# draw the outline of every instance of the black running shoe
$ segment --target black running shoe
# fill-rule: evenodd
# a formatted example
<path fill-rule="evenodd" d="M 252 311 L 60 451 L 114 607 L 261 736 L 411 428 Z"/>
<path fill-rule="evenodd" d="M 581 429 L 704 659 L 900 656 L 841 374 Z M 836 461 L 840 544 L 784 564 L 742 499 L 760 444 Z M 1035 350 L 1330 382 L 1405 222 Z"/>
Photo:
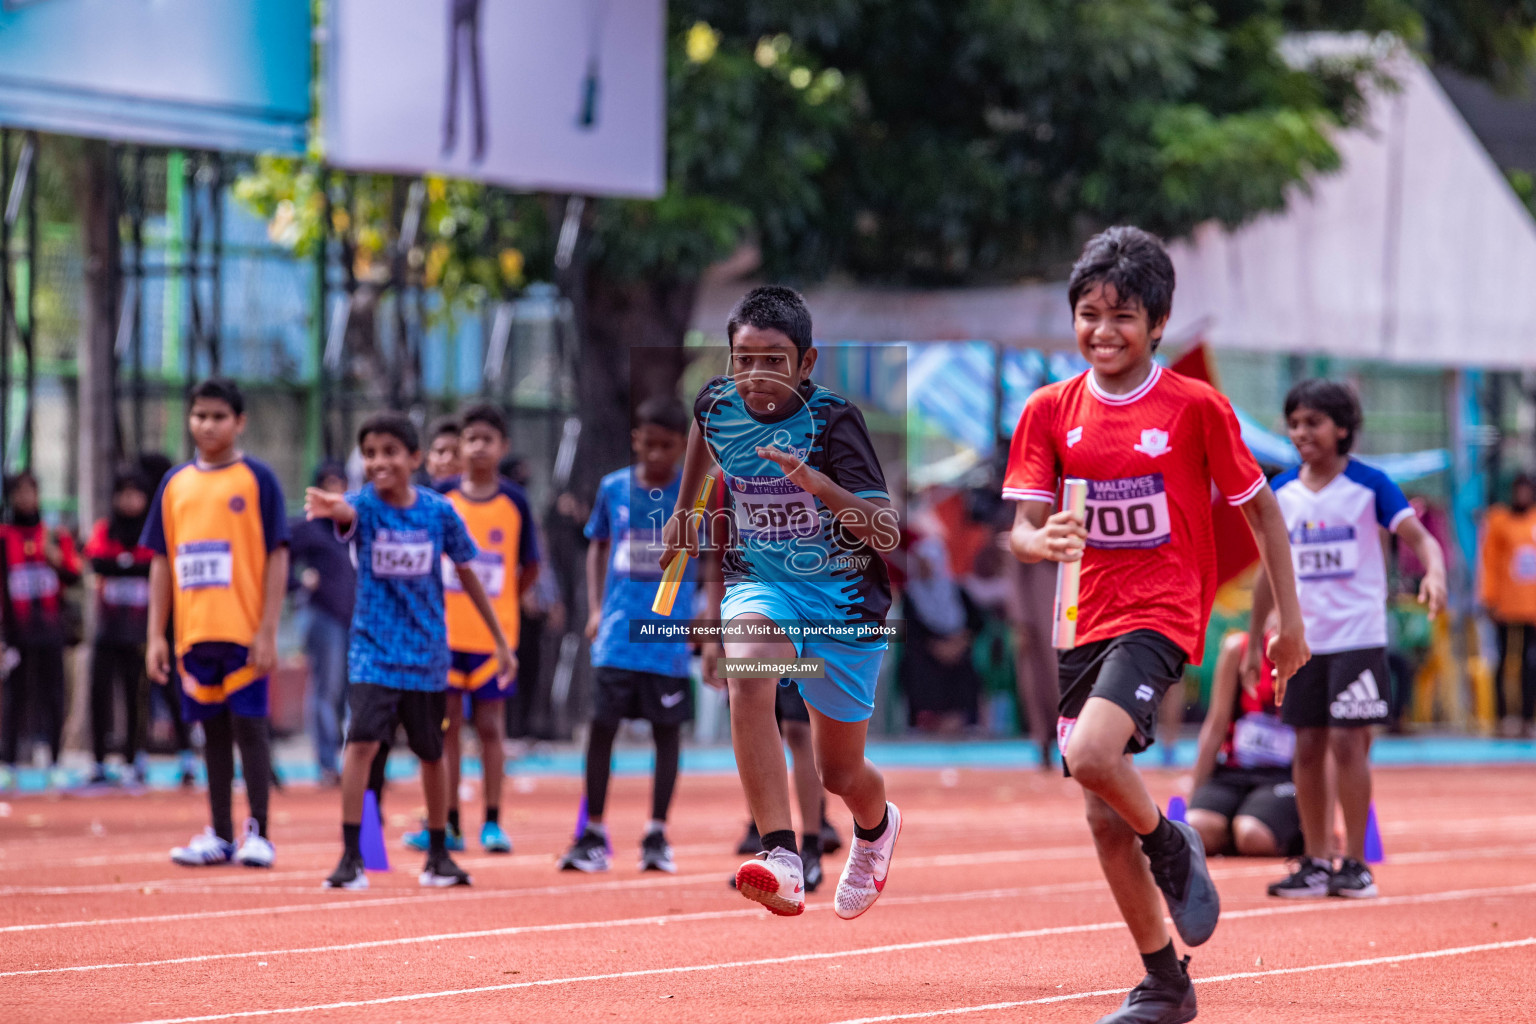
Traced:
<path fill-rule="evenodd" d="M 1161 892 L 1176 929 L 1187 946 L 1199 946 L 1210 938 L 1218 923 L 1220 912 L 1219 895 L 1208 870 L 1202 841 L 1198 833 L 1185 822 L 1170 822 L 1183 840 L 1182 847 L 1149 858 L 1152 874 Z"/>
<path fill-rule="evenodd" d="M 823 817 L 820 832 L 821 851 L 825 855 L 832 855 L 842 848 L 843 842 L 832 824 Z"/>
<path fill-rule="evenodd" d="M 806 893 L 814 893 L 823 880 L 822 856 L 820 852 L 813 854 L 808 854 L 802 850 L 801 854 L 804 888 Z"/>
<path fill-rule="evenodd" d="M 659 871 L 667 873 L 676 873 L 676 868 L 671 847 L 664 831 L 658 830 L 646 833 L 641 842 L 641 857 L 639 865 L 641 871 Z"/>
<path fill-rule="evenodd" d="M 361 857 L 344 852 L 336 868 L 324 883 L 324 888 L 334 888 L 358 891 L 367 889 L 369 884 Z"/>
<path fill-rule="evenodd" d="M 434 855 L 430 854 L 419 879 L 419 886 L 429 888 L 442 888 L 460 886 L 468 886 L 472 884 L 471 876 L 460 868 L 447 852 Z"/>
<path fill-rule="evenodd" d="M 1377 897 L 1379 893 L 1371 871 L 1366 865 L 1352 858 L 1345 858 L 1341 863 L 1339 870 L 1333 873 L 1327 881 L 1326 888 L 1327 895 L 1331 896 L 1360 899 Z"/>
<path fill-rule="evenodd" d="M 1267 891 L 1271 897 L 1294 899 L 1317 899 L 1329 895 L 1332 870 L 1330 862 L 1304 856 L 1294 860 L 1295 868 L 1291 875 L 1268 886 Z"/>
<path fill-rule="evenodd" d="M 610 863 L 605 836 L 589 827 L 560 860 L 559 867 L 561 871 L 580 871 L 585 873 L 604 872 L 609 870 Z"/>
<path fill-rule="evenodd" d="M 750 856 L 762 852 L 763 848 L 761 838 L 755 820 L 748 823 L 747 830 L 736 849 L 737 855 Z"/>
<path fill-rule="evenodd" d="M 1118 1010 L 1099 1019 L 1098 1024 L 1186 1024 L 1197 1016 L 1195 989 L 1188 976 L 1189 957 L 1185 956 L 1180 963 L 1182 983 L 1148 973 L 1128 995 Z"/>

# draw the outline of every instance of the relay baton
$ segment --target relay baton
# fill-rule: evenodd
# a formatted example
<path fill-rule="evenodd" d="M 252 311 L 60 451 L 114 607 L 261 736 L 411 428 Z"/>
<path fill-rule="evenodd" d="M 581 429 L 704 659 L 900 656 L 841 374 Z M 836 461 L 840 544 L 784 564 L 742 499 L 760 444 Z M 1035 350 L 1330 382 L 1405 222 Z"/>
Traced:
<path fill-rule="evenodd" d="M 677 597 L 689 557 L 686 550 L 681 550 L 667 567 L 652 605 L 653 613 L 663 616 L 670 616 Z M 697 499 L 693 507 L 693 513 L 703 513 L 706 509 L 714 481 L 713 473 L 706 476 Z"/>
<path fill-rule="evenodd" d="M 1061 651 L 1075 648 L 1076 636 L 1081 568 L 1081 560 L 1059 563 L 1053 627 L 1053 646 Z M 1068 478 L 1063 482 L 1062 511 L 1070 511 L 1082 519 L 1086 514 L 1087 481 L 1076 478 Z"/>

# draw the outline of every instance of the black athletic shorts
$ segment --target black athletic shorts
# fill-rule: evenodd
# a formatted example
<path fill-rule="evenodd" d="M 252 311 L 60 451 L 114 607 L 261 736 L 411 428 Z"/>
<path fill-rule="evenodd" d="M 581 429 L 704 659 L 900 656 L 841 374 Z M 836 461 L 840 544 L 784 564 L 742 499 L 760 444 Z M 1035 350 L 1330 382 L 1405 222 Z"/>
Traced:
<path fill-rule="evenodd" d="M 376 684 L 352 682 L 348 687 L 349 720 L 347 742 L 393 742 L 397 724 L 405 730 L 409 748 L 421 761 L 430 763 L 442 759 L 447 702 L 447 691 L 409 691 Z"/>
<path fill-rule="evenodd" d="M 680 725 L 694 719 L 694 702 L 691 679 L 684 677 L 674 677 L 648 672 L 609 667 L 596 667 L 594 671 L 594 721 L 617 722 L 624 719 L 642 719 L 658 725 Z"/>
<path fill-rule="evenodd" d="M 792 682 L 786 685 L 781 682 L 777 689 L 775 710 L 776 720 L 781 726 L 786 721 L 810 723 L 809 709 L 797 684 Z"/>
<path fill-rule="evenodd" d="M 1230 824 L 1236 816 L 1249 816 L 1262 822 L 1275 837 L 1277 848 L 1283 856 L 1297 856 L 1303 852 L 1304 846 L 1294 787 L 1289 770 L 1281 768 L 1249 769 L 1218 766 L 1209 779 L 1195 790 L 1189 801 L 1189 810 L 1206 810 L 1223 816 Z"/>
<path fill-rule="evenodd" d="M 1058 748 L 1065 751 L 1072 726 L 1090 696 L 1109 700 L 1124 709 L 1134 721 L 1136 730 L 1126 746 L 1127 753 L 1139 753 L 1154 744 L 1160 702 L 1171 687 L 1181 682 L 1187 655 L 1172 641 L 1154 630 L 1140 629 L 1115 637 L 1084 644 L 1058 654 L 1059 688 Z"/>
<path fill-rule="evenodd" d="M 1391 681 L 1385 649 L 1378 647 L 1314 655 L 1289 681 L 1281 711 L 1281 720 L 1295 728 L 1352 727 L 1382 724 L 1387 722 Z"/>

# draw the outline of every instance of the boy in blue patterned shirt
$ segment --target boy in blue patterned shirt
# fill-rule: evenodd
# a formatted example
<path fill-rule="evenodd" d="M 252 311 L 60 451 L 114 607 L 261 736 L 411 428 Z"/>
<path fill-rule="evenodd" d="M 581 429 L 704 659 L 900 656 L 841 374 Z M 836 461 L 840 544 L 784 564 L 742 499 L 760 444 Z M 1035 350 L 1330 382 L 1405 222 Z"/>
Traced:
<path fill-rule="evenodd" d="M 415 427 L 405 415 L 388 411 L 365 420 L 357 435 L 368 481 L 361 490 L 342 495 L 311 487 L 306 493 L 306 516 L 331 519 L 340 537 L 353 543 L 358 567 L 358 586 L 348 654 L 350 716 L 342 777 L 344 855 L 326 882 L 326 888 L 367 889 L 360 847 L 360 830 L 369 770 L 380 743 L 393 736 L 397 723 L 404 728 L 411 749 L 420 760 L 429 836 L 427 862 L 418 880 L 423 887 L 470 885 L 470 877 L 453 862 L 446 849 L 446 772 L 443 760 L 443 735 L 449 655 L 444 610 L 442 559 L 452 562 L 465 591 L 495 637 L 498 674 L 504 686 L 515 673 L 515 662 L 480 582 L 469 565 L 477 551 L 461 519 L 446 498 L 410 482 L 423 459 Z"/>
<path fill-rule="evenodd" d="M 631 435 L 635 464 L 604 476 L 584 535 L 588 538 L 587 569 L 589 616 L 585 632 L 592 644 L 594 706 L 585 765 L 587 827 L 560 861 L 561 870 L 608 871 L 608 839 L 604 818 L 614 740 L 623 719 L 649 720 L 656 750 L 651 818 L 641 844 L 640 870 L 676 871 L 664 828 L 678 773 L 681 726 L 693 719 L 693 696 L 689 674 L 690 649 L 687 641 L 638 643 L 631 639 L 631 622 L 661 619 L 650 609 L 663 573 L 659 563 L 663 525 L 679 501 L 679 464 L 686 442 L 689 417 L 679 401 L 659 398 L 641 403 Z M 669 619 L 683 622 L 693 617 L 696 564 L 690 563 Z"/>

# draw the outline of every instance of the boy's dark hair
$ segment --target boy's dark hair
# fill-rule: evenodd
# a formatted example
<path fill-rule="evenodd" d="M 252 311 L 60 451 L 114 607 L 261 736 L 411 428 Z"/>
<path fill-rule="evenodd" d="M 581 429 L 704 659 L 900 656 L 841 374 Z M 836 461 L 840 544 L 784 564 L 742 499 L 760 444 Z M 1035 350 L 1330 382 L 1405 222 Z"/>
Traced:
<path fill-rule="evenodd" d="M 39 489 L 38 479 L 31 469 L 22 469 L 12 474 L 4 479 L 4 486 L 7 496 L 24 483 L 29 484 L 35 489 Z"/>
<path fill-rule="evenodd" d="M 1163 244 L 1157 237 L 1137 227 L 1123 225 L 1109 228 L 1092 237 L 1086 244 L 1070 275 L 1068 289 L 1069 304 L 1074 312 L 1080 297 L 1095 285 L 1112 285 L 1121 305 L 1136 299 L 1147 313 L 1149 325 L 1156 325 L 1170 314 L 1175 284 L 1175 270 Z M 1153 341 L 1154 350 L 1161 339 Z"/>
<path fill-rule="evenodd" d="M 1349 431 L 1347 436 L 1338 442 L 1339 455 L 1348 454 L 1363 423 L 1363 415 L 1359 401 L 1353 389 L 1343 383 L 1319 378 L 1306 380 L 1294 385 L 1287 394 L 1284 403 L 1284 415 L 1287 419 L 1299 408 L 1313 409 L 1327 416 L 1337 425 Z"/>
<path fill-rule="evenodd" d="M 440 418 L 433 423 L 429 437 L 434 441 L 439 437 L 446 435 L 459 436 L 462 431 L 462 425 L 458 419 L 450 416 Z"/>
<path fill-rule="evenodd" d="M 727 326 L 728 339 L 733 343 L 736 333 L 745 325 L 761 330 L 775 329 L 786 335 L 795 345 L 801 357 L 813 344 L 813 331 L 811 315 L 802 296 L 793 289 L 784 286 L 768 285 L 752 289 L 736 305 L 730 313 Z"/>
<path fill-rule="evenodd" d="M 326 479 L 335 478 L 346 482 L 348 478 L 345 465 L 341 462 L 336 460 L 323 460 L 316 467 L 312 476 L 312 486 L 321 487 Z"/>
<path fill-rule="evenodd" d="M 245 410 L 243 396 L 238 386 L 232 379 L 224 377 L 211 377 L 201 381 L 192 387 L 188 395 L 188 406 L 199 399 L 217 400 L 225 402 L 236 416 L 243 415 Z"/>
<path fill-rule="evenodd" d="M 636 410 L 635 417 L 636 428 L 651 425 L 680 434 L 686 435 L 689 428 L 689 418 L 684 406 L 674 398 L 661 396 L 648 399 L 641 403 Z"/>
<path fill-rule="evenodd" d="M 391 436 L 400 441 L 411 454 L 420 451 L 419 437 L 416 427 L 405 413 L 396 411 L 385 411 L 373 415 L 366 419 L 358 429 L 357 441 L 359 448 L 369 434 L 379 434 Z"/>
<path fill-rule="evenodd" d="M 480 403 L 469 407 L 460 413 L 459 420 L 462 429 L 467 429 L 472 423 L 479 423 L 490 427 L 501 435 L 503 439 L 508 438 L 508 430 L 505 416 L 497 407 L 489 403 Z"/>

